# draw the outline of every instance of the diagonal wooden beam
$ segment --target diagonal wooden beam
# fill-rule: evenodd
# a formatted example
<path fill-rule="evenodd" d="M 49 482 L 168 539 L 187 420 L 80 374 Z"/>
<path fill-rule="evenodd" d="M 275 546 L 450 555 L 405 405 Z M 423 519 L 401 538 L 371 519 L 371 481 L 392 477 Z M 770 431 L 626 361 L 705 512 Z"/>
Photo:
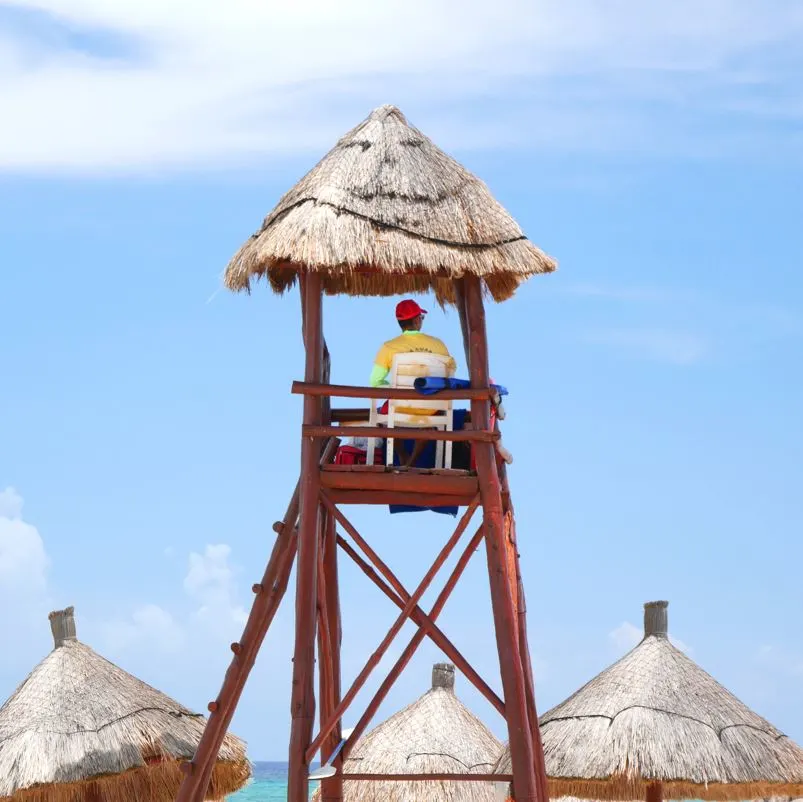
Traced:
<path fill-rule="evenodd" d="M 451 537 L 447 541 L 415 590 L 406 603 L 400 614 L 367 662 L 334 712 L 322 727 L 317 737 L 313 740 L 306 753 L 306 760 L 308 764 L 320 748 L 322 743 L 329 735 L 381 659 L 404 624 L 410 617 L 412 611 L 428 588 L 437 573 L 452 552 L 470 522 L 475 506 L 473 504 L 464 514 Z M 326 495 L 322 490 L 319 497 L 324 500 Z"/>
<path fill-rule="evenodd" d="M 334 504 L 327 493 L 322 493 L 322 505 L 333 515 L 335 519 L 349 535 L 400 596 L 410 598 L 408 593 L 393 572 L 365 540 L 339 508 Z M 474 498 L 461 519 L 461 525 L 465 519 L 467 525 L 480 503 L 479 493 Z"/>
<path fill-rule="evenodd" d="M 401 655 L 372 699 L 353 731 L 343 750 L 345 761 L 352 746 L 357 743 L 398 677 L 406 666 L 426 636 L 424 629 L 419 629 Z M 433 606 L 430 617 L 434 621 L 438 617 L 476 549 L 482 540 L 484 533 L 484 528 L 480 526 L 461 556 L 446 584 Z"/>
<path fill-rule="evenodd" d="M 410 617 L 444 653 L 500 714 L 505 717 L 505 704 L 475 670 L 440 628 L 436 626 L 432 617 L 428 615 L 417 605 Z M 338 535 L 337 540 L 338 545 L 388 598 L 401 609 L 409 597 L 409 592 L 399 596 L 356 551 L 342 536 Z"/>

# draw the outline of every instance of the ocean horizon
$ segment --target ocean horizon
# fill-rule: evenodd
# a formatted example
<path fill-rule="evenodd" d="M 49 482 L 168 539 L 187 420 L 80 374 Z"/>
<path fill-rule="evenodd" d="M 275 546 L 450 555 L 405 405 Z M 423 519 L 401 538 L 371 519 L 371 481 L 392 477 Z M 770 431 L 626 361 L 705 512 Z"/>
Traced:
<path fill-rule="evenodd" d="M 252 761 L 253 772 L 252 777 L 243 789 L 227 797 L 230 802 L 285 802 L 287 798 L 287 777 L 288 763 L 276 761 Z M 310 796 L 317 787 L 318 783 L 310 783 Z M 690 802 L 699 802 L 699 800 L 690 800 Z"/>

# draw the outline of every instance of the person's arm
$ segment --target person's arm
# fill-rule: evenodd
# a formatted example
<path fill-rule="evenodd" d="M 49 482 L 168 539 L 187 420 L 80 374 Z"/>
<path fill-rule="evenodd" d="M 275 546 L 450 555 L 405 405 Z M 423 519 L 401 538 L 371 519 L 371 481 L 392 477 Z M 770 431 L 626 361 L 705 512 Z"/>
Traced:
<path fill-rule="evenodd" d="M 381 364 L 374 364 L 373 368 L 370 375 L 369 384 L 372 387 L 379 387 L 388 385 L 387 377 L 390 371 Z"/>
<path fill-rule="evenodd" d="M 389 386 L 387 379 L 392 365 L 392 354 L 384 344 L 377 354 L 370 377 L 369 382 L 371 387 Z"/>

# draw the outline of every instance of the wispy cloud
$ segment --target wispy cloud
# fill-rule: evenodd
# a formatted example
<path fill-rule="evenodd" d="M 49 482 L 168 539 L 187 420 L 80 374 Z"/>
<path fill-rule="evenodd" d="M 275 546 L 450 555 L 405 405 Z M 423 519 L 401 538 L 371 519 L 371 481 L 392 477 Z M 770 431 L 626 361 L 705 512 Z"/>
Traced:
<path fill-rule="evenodd" d="M 230 561 L 231 549 L 227 544 L 206 545 L 202 553 L 193 552 L 189 555 L 183 589 L 192 606 L 190 615 L 173 612 L 167 607 L 151 602 L 144 603 L 136 607 L 128 618 L 109 621 L 104 628 L 107 644 L 111 650 L 141 649 L 146 645 L 166 653 L 173 653 L 183 647 L 189 637 L 202 640 L 232 638 L 238 636 L 247 618 L 247 612 L 238 600 L 239 590 L 236 580 L 236 571 Z M 175 551 L 169 546 L 164 555 L 171 558 Z"/>
<path fill-rule="evenodd" d="M 9 487 L 0 492 L 0 599 L 5 594 L 19 603 L 19 595 L 40 597 L 45 591 L 50 561 L 44 542 L 37 528 L 22 519 L 23 499 L 14 488 Z"/>
<path fill-rule="evenodd" d="M 754 658 L 756 663 L 774 672 L 788 677 L 803 679 L 803 655 L 786 648 L 768 644 L 764 644 L 757 652 Z"/>
<path fill-rule="evenodd" d="M 785 126 L 751 137 L 750 120 L 779 113 L 770 98 L 781 97 L 784 116 L 797 114 L 802 94 L 793 77 L 803 49 L 803 9 L 781 0 L 714 0 L 648 4 L 631 0 L 601 5 L 597 0 L 502 0 L 491 5 L 474 0 L 384 0 L 267 2 L 195 0 L 0 0 L 0 104 L 5 122 L 0 130 L 0 168 L 19 170 L 111 170 L 230 163 L 283 152 L 324 148 L 372 106 L 391 101 L 415 109 L 415 121 L 449 148 L 511 145 L 568 149 L 678 151 L 716 156 L 730 149 L 740 154 L 796 153 L 799 143 Z"/>
<path fill-rule="evenodd" d="M 643 630 L 628 622 L 624 622 L 610 632 L 608 636 L 610 641 L 617 652 L 624 652 L 629 651 L 635 647 L 643 639 Z"/>
<path fill-rule="evenodd" d="M 246 621 L 247 613 L 237 600 L 237 589 L 235 581 L 235 571 L 230 562 L 231 548 L 225 544 L 207 545 L 203 554 L 191 553 L 189 559 L 189 569 L 184 581 L 184 588 L 187 593 L 199 606 L 197 612 L 198 617 L 207 623 L 221 624 L 228 632 L 233 625 L 242 626 Z"/>
<path fill-rule="evenodd" d="M 150 603 L 135 608 L 129 620 L 120 620 L 107 623 L 103 628 L 106 642 L 109 648 L 114 651 L 134 649 L 154 648 L 167 653 L 176 653 L 182 649 L 186 641 L 186 634 L 183 628 L 168 611 L 158 605 Z"/>
<path fill-rule="evenodd" d="M 710 346 L 704 337 L 689 331 L 649 328 L 612 328 L 596 330 L 586 333 L 584 339 L 591 344 L 606 346 L 633 357 L 682 366 L 692 365 L 701 361 L 709 354 Z"/>
<path fill-rule="evenodd" d="M 563 286 L 560 290 L 566 296 L 593 303 L 601 320 L 600 326 L 580 334 L 582 341 L 597 346 L 605 346 L 632 357 L 678 365 L 691 365 L 712 357 L 730 346 L 744 356 L 754 346 L 770 341 L 798 337 L 803 334 L 803 322 L 800 315 L 776 303 L 758 300 L 749 302 L 707 297 L 695 291 L 673 288 L 592 283 L 575 283 Z"/>
<path fill-rule="evenodd" d="M 658 302 L 675 300 L 683 296 L 677 292 L 655 287 L 642 287 L 612 286 L 590 283 L 572 283 L 563 288 L 564 292 L 574 296 L 605 299 L 627 302 Z"/>
<path fill-rule="evenodd" d="M 630 622 L 624 622 L 609 633 L 608 638 L 617 653 L 630 651 L 642 641 L 644 635 L 643 630 Z M 687 654 L 691 653 L 691 648 L 682 641 L 670 635 L 669 638 L 672 644 L 681 651 Z"/>

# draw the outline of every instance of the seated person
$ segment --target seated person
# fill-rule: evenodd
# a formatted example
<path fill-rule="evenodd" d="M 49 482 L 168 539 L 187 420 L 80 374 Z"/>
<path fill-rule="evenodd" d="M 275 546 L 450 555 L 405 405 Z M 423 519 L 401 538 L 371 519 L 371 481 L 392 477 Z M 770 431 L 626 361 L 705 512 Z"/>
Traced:
<path fill-rule="evenodd" d="M 370 378 L 370 386 L 375 387 L 389 386 L 388 380 L 394 355 L 401 353 L 423 352 L 448 357 L 447 374 L 452 377 L 456 369 L 456 364 L 444 343 L 439 339 L 422 332 L 423 319 L 427 312 L 419 306 L 417 302 L 411 299 L 400 301 L 396 308 L 396 318 L 402 331 L 400 335 L 384 343 L 377 354 Z M 397 406 L 397 412 L 414 415 L 431 415 L 432 409 Z M 417 444 L 413 457 L 407 463 L 413 462 L 419 449 Z M 387 409 L 387 401 L 380 410 L 383 414 Z"/>

